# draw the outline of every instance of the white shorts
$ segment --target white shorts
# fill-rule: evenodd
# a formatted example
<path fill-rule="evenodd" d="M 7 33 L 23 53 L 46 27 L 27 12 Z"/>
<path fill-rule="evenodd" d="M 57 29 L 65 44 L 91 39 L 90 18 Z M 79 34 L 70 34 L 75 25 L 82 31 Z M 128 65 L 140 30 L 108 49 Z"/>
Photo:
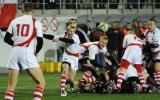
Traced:
<path fill-rule="evenodd" d="M 68 55 L 64 53 L 63 56 L 62 62 L 66 62 L 70 64 L 70 68 L 74 70 L 78 70 L 78 62 L 79 58 L 71 55 Z"/>
<path fill-rule="evenodd" d="M 142 51 L 140 47 L 136 46 L 128 46 L 130 47 L 126 47 L 128 48 L 126 49 L 122 58 L 123 59 L 127 60 L 128 61 L 132 64 L 142 64 Z"/>
<path fill-rule="evenodd" d="M 134 66 L 135 65 L 130 64 L 130 65 L 125 73 L 125 77 L 126 81 L 129 77 L 138 77 L 138 75 L 137 71 Z"/>
<path fill-rule="evenodd" d="M 36 57 L 33 52 L 32 52 L 28 49 L 24 47 L 14 47 L 11 53 L 11 55 L 9 59 L 8 66 L 9 70 L 10 69 L 20 70 L 20 66 L 22 69 L 26 69 L 39 67 L 39 65 L 37 61 Z"/>

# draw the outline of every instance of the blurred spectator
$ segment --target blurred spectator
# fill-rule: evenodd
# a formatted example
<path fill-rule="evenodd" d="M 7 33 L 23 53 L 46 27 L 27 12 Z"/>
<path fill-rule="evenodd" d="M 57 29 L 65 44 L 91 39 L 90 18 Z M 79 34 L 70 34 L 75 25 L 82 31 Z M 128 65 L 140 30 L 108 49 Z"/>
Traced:
<path fill-rule="evenodd" d="M 121 32 L 119 26 L 118 28 L 118 23 L 120 22 L 114 21 L 116 22 L 112 22 L 111 26 L 106 33 L 107 37 L 108 35 L 109 40 L 108 44 L 107 47 L 108 45 L 108 50 L 111 55 L 118 61 L 120 57 L 118 57 L 118 54 L 120 54 L 120 50 L 122 47 L 122 42 L 124 37 L 124 33 Z"/>
<path fill-rule="evenodd" d="M 123 35 L 127 35 L 130 29 L 131 31 L 132 28 L 131 23 L 126 23 L 128 24 L 124 25 L 122 32 L 125 34 Z"/>
<path fill-rule="evenodd" d="M 54 9 L 58 7 L 56 4 L 57 0 L 45 0 L 45 3 L 47 3 L 45 7 L 45 8 L 50 9 Z M 42 2 L 43 2 L 43 1 L 42 0 Z"/>
<path fill-rule="evenodd" d="M 160 8 L 160 1 L 159 0 L 155 0 L 155 8 Z"/>
<path fill-rule="evenodd" d="M 110 0 L 110 8 L 113 9 L 117 9 L 118 8 L 119 0 Z"/>
<path fill-rule="evenodd" d="M 94 8 L 97 9 L 104 9 L 105 7 L 105 3 L 109 2 L 107 1 L 109 0 L 94 0 Z"/>
<path fill-rule="evenodd" d="M 92 2 L 92 0 L 79 0 L 77 1 L 79 5 L 80 10 L 81 8 L 84 9 L 89 9 Z"/>
<path fill-rule="evenodd" d="M 108 23 L 104 22 L 100 22 L 102 23 L 97 23 L 96 27 L 92 33 L 91 34 L 91 41 L 98 41 L 99 40 L 101 36 L 105 36 L 105 34 L 108 29 Z"/>
<path fill-rule="evenodd" d="M 138 19 L 134 19 L 132 22 L 132 29 L 135 33 L 138 37 L 139 36 L 141 32 L 140 31 L 140 25 Z"/>
<path fill-rule="evenodd" d="M 127 0 L 127 9 L 134 9 L 138 8 L 138 0 Z"/>
<path fill-rule="evenodd" d="M 62 9 L 75 9 L 75 6 L 76 0 L 56 0 L 59 1 L 59 5 L 60 3 L 62 7 Z M 62 2 L 60 2 L 60 1 L 61 1 Z"/>
<path fill-rule="evenodd" d="M 127 6 L 126 4 L 127 8 L 128 9 L 137 9 L 138 8 L 138 4 L 139 0 L 127 0 Z M 142 9 L 146 1 L 147 2 L 146 0 L 145 0 L 140 0 L 140 8 Z"/>
<path fill-rule="evenodd" d="M 49 1 L 55 3 L 55 0 L 51 0 Z"/>
<path fill-rule="evenodd" d="M 83 30 L 89 39 L 90 39 L 91 29 L 91 23 L 92 25 L 91 20 L 86 20 L 85 24 L 79 29 L 82 29 Z"/>

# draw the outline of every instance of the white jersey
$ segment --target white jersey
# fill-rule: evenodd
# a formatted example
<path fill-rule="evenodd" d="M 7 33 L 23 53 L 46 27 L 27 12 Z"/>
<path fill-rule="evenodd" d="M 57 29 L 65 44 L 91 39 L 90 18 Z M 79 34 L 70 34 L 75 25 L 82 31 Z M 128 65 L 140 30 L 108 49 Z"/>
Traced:
<path fill-rule="evenodd" d="M 141 60 L 142 52 L 142 48 L 141 50 L 142 44 L 136 35 L 133 35 L 129 34 L 125 36 L 123 43 L 123 47 L 126 48 L 126 49 L 122 58 L 123 59 L 124 59 L 133 64 L 142 64 L 142 58 Z"/>
<path fill-rule="evenodd" d="M 147 31 L 143 34 L 145 35 L 148 42 L 151 43 L 156 43 L 160 45 L 160 31 L 157 27 L 154 32 L 151 32 Z M 154 52 L 160 51 L 160 46 L 156 48 L 153 48 L 151 49 L 153 53 Z"/>
<path fill-rule="evenodd" d="M 73 70 L 77 70 L 78 68 L 78 62 L 80 55 L 80 44 L 79 46 L 80 42 L 79 38 L 77 34 L 74 34 L 72 38 L 71 39 L 75 40 L 74 41 L 74 43 L 70 44 L 69 43 L 65 43 L 65 50 L 63 55 L 62 62 L 66 62 L 70 64 L 70 68 Z M 69 38 L 68 36 L 64 35 L 59 37 L 64 37 Z"/>
<path fill-rule="evenodd" d="M 42 26 L 41 22 L 32 17 L 33 16 L 28 15 L 24 15 L 22 16 L 17 18 L 12 21 L 7 31 L 11 34 L 13 34 L 12 39 L 14 42 L 14 46 L 24 47 L 28 49 L 33 52 L 34 52 L 35 44 L 35 37 L 43 37 L 42 30 Z"/>
<path fill-rule="evenodd" d="M 142 44 L 140 40 L 136 35 L 129 34 L 125 36 L 123 42 L 123 48 L 127 48 L 125 47 L 132 45 L 142 46 Z"/>
<path fill-rule="evenodd" d="M 69 38 L 75 40 L 74 41 L 74 43 L 72 44 L 66 43 L 64 44 L 66 52 L 67 50 L 68 52 L 73 54 L 80 53 L 80 44 L 79 46 L 80 42 L 79 38 L 77 34 L 74 34 L 72 38 Z M 70 37 L 63 35 L 62 35 L 58 37 L 63 37 L 68 38 Z"/>
<path fill-rule="evenodd" d="M 81 44 L 81 53 L 85 53 L 83 52 L 88 51 L 89 53 L 89 59 L 90 59 L 94 60 L 96 55 L 97 54 L 101 52 L 105 54 L 107 53 L 107 48 L 106 47 L 102 48 L 101 49 L 98 45 L 98 42 L 89 42 Z"/>
<path fill-rule="evenodd" d="M 30 15 L 26 15 L 19 17 L 13 20 L 10 25 L 7 31 L 14 36 L 11 37 L 14 42 L 14 47 L 11 53 L 8 63 L 8 68 L 18 70 L 20 69 L 19 63 L 22 67 L 22 69 L 36 68 L 40 66 L 39 65 L 37 61 L 35 54 L 34 56 L 35 37 L 43 37 L 42 30 L 42 26 L 40 21 L 38 21 L 31 16 Z"/>

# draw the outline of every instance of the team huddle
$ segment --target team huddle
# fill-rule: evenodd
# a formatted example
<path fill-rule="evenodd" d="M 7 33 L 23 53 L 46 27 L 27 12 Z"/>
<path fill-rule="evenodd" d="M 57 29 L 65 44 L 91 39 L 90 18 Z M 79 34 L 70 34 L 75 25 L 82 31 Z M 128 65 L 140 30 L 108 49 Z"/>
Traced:
<path fill-rule="evenodd" d="M 107 50 L 107 45 L 109 40 L 108 36 L 101 36 L 99 41 L 81 43 L 79 37 L 76 33 L 77 27 L 77 23 L 75 19 L 69 19 L 66 26 L 66 32 L 60 36 L 56 36 L 42 33 L 42 27 L 41 22 L 34 18 L 34 11 L 33 7 L 31 3 L 25 3 L 23 9 L 23 16 L 17 18 L 12 21 L 7 31 L 5 36 L 4 41 L 13 47 L 13 49 L 8 63 L 9 73 L 9 80 L 8 87 L 5 94 L 5 100 L 14 100 L 14 93 L 17 82 L 20 66 L 21 65 L 22 69 L 25 69 L 37 84 L 35 90 L 33 94 L 33 100 L 42 100 L 44 88 L 45 88 L 45 80 L 42 72 L 37 61 L 36 57 L 43 45 L 43 41 L 46 39 L 50 40 L 54 42 L 58 42 L 59 41 L 65 43 L 64 47 L 64 51 L 62 61 L 62 69 L 60 81 L 60 96 L 67 96 L 67 91 L 66 87 L 68 83 L 70 86 L 70 92 L 76 91 L 79 93 L 87 92 L 94 93 L 128 93 L 151 92 L 160 92 L 160 30 L 156 26 L 156 20 L 152 19 L 148 20 L 148 28 L 145 32 L 141 37 L 137 36 L 133 30 L 129 30 L 128 34 L 124 36 L 122 45 L 124 49 L 123 55 L 119 63 Z M 79 67 L 79 63 L 83 69 L 84 74 L 82 76 L 78 81 L 78 87 L 79 88 L 75 89 L 74 84 L 75 76 L 77 71 Z M 102 54 L 102 58 L 105 64 L 101 64 L 96 61 L 96 54 Z M 95 68 L 101 68 L 100 74 Z M 36 44 L 36 49 L 34 48 Z"/>

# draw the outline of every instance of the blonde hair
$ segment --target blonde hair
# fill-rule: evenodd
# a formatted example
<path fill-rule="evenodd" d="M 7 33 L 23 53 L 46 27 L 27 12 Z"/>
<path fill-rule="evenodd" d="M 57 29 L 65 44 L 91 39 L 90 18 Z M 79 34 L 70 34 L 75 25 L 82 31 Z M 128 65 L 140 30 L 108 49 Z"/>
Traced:
<path fill-rule="evenodd" d="M 100 39 L 100 41 L 104 41 L 102 40 L 108 41 L 108 36 L 101 36 Z"/>

